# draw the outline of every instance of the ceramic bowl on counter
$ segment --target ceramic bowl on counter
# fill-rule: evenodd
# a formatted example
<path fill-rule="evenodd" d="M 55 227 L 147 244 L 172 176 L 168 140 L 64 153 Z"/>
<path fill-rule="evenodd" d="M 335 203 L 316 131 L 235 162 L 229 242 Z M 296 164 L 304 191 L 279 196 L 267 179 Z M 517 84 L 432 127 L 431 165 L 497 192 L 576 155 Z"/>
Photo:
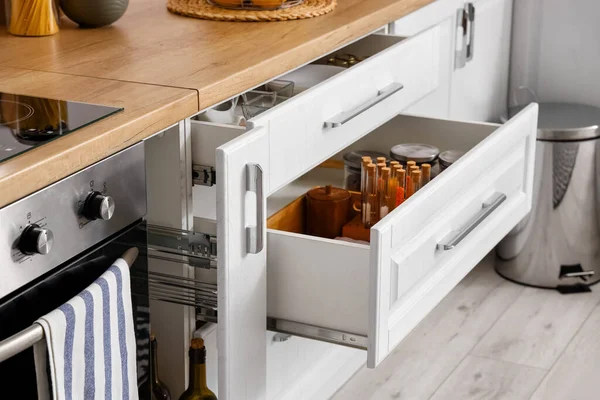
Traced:
<path fill-rule="evenodd" d="M 60 0 L 60 6 L 66 16 L 79 25 L 84 28 L 91 28 L 105 26 L 109 25 L 117 21 L 125 12 L 129 4 L 129 0 Z"/>

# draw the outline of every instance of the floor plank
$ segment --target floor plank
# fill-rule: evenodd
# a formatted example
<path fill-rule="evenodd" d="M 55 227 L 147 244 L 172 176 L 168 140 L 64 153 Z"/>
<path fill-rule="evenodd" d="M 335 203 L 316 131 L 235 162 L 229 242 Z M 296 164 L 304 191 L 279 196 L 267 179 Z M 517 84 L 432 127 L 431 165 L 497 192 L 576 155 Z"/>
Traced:
<path fill-rule="evenodd" d="M 519 295 L 523 288 L 506 281 L 496 275 L 492 268 L 493 258 L 489 256 L 470 273 L 410 334 L 377 369 L 362 368 L 332 399 L 338 400 L 371 399 L 410 399 L 421 400 L 429 398 L 467 355 L 485 333 Z"/>
<path fill-rule="evenodd" d="M 584 400 L 597 400 L 600 396 L 600 306 L 598 306 L 573 339 L 565 351 L 558 360 L 534 394 L 531 400 L 563 400 L 567 399 Z"/>
<path fill-rule="evenodd" d="M 471 354 L 538 368 L 550 369 L 564 350 L 582 324 L 588 317 L 600 299 L 600 291 L 597 287 L 590 293 L 562 295 L 555 291 L 530 288 L 526 288 L 517 299 L 483 338 Z"/>
<path fill-rule="evenodd" d="M 511 363 L 473 356 L 468 356 L 436 392 L 430 400 L 527 400 L 542 380 L 547 370 L 518 365 Z"/>

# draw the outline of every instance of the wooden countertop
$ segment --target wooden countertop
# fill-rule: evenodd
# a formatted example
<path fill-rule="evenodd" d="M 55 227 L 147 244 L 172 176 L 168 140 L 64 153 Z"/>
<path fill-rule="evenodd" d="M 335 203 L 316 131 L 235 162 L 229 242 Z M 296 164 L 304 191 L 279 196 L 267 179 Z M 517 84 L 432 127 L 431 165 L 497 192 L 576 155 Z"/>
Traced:
<path fill-rule="evenodd" d="M 48 185 L 204 109 L 311 61 L 418 9 L 436 0 L 339 0 L 337 9 L 324 16 L 308 20 L 262 23 L 231 23 L 200 20 L 171 14 L 166 8 L 166 0 L 130 0 L 130 6 L 125 15 L 112 26 L 98 29 L 82 30 L 64 17 L 60 33 L 49 37 L 29 38 L 11 36 L 0 25 L 0 91 L 102 104 L 124 106 L 123 112 L 0 164 L 0 207 Z"/>
<path fill-rule="evenodd" d="M 6 161 L 0 164 L 0 207 L 6 205 L 111 155 L 197 112 L 197 96 L 195 91 L 182 89 L 73 76 L 61 74 L 0 67 L 0 91 L 11 92 L 28 95 L 41 96 L 124 107 L 124 111 Z"/>
<path fill-rule="evenodd" d="M 131 0 L 129 8 L 123 17 L 112 26 L 100 29 L 81 30 L 64 18 L 60 33 L 46 38 L 25 38 L 9 36 L 5 31 L 0 34 L 0 65 L 4 66 L 134 82 L 194 89 L 198 91 L 201 110 L 249 89 L 323 55 L 435 1 L 431 0 L 338 0 L 338 7 L 328 15 L 306 20 L 262 23 L 232 23 L 200 20 L 171 14 L 166 8 L 166 0 Z"/>

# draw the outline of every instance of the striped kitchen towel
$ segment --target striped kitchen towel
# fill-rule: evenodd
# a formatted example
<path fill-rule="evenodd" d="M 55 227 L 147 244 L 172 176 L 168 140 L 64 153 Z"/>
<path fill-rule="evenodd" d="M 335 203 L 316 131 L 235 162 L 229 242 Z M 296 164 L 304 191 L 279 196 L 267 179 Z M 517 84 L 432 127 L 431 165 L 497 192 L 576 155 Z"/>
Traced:
<path fill-rule="evenodd" d="M 51 382 L 50 391 L 54 400 L 138 400 L 136 365 L 136 343 L 133 323 L 129 267 L 123 259 L 118 259 L 105 273 L 86 289 L 63 305 L 35 322 L 42 326 L 45 334 Z M 39 383 L 46 369 L 44 362 L 46 358 L 41 347 L 34 349 Z M 44 395 L 40 393 L 41 400 Z"/>

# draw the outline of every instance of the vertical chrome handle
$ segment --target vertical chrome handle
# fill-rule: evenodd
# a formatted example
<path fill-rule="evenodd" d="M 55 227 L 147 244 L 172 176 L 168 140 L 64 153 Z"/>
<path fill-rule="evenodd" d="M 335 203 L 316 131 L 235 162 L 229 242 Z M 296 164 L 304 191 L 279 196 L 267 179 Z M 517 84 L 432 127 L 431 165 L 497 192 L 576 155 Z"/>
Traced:
<path fill-rule="evenodd" d="M 497 192 L 489 199 L 482 204 L 482 209 L 463 227 L 448 240 L 444 239 L 441 243 L 438 243 L 437 248 L 440 250 L 448 251 L 453 249 L 481 223 L 497 208 L 508 198 L 505 194 Z"/>
<path fill-rule="evenodd" d="M 457 48 L 460 43 L 460 49 L 455 49 L 455 62 L 454 69 L 460 69 L 466 66 L 466 62 L 473 60 L 474 50 L 475 20 L 475 7 L 473 3 L 466 3 L 463 8 L 458 9 L 456 19 L 457 23 L 456 25 L 457 29 L 460 28 L 460 33 L 461 37 L 457 39 Z"/>
<path fill-rule="evenodd" d="M 265 199 L 263 187 L 263 171 L 259 164 L 250 163 L 246 167 L 246 184 L 247 190 L 256 193 L 256 225 L 246 227 L 246 241 L 247 253 L 256 254 L 261 252 L 264 246 L 264 217 Z"/>
<path fill-rule="evenodd" d="M 475 22 L 475 7 L 473 3 L 469 3 L 466 5 L 467 13 L 467 17 L 469 21 L 470 25 L 469 30 L 469 42 L 467 46 L 466 53 L 466 60 L 469 61 L 473 60 L 474 48 Z"/>
<path fill-rule="evenodd" d="M 325 128 L 337 128 L 343 126 L 343 125 L 359 115 L 369 109 L 396 93 L 403 89 L 403 85 L 400 83 L 393 83 L 379 91 L 378 95 L 357 107 L 349 111 L 338 114 L 330 120 L 325 122 Z"/>

